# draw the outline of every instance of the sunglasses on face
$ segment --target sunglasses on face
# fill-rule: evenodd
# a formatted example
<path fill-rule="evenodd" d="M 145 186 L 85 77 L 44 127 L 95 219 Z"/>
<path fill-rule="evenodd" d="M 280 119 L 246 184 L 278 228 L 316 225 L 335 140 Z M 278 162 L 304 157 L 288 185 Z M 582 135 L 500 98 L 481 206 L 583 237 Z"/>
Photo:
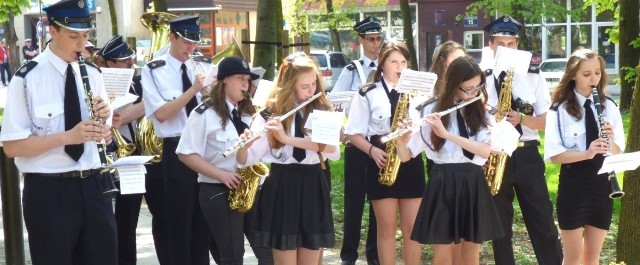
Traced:
<path fill-rule="evenodd" d="M 474 87 L 469 87 L 465 88 L 459 87 L 459 89 L 465 93 L 465 94 L 470 96 L 474 95 L 479 91 L 485 87 L 485 83 L 484 83 Z"/>

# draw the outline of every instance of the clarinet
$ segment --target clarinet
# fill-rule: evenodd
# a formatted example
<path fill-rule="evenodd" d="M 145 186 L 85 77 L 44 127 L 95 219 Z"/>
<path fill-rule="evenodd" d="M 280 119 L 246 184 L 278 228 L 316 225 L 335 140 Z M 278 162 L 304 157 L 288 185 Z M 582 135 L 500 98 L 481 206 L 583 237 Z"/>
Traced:
<path fill-rule="evenodd" d="M 599 94 L 597 90 L 597 87 L 593 86 L 592 91 L 593 100 L 596 111 L 596 115 L 598 116 L 598 125 L 600 128 L 600 138 L 605 139 L 610 145 L 611 141 L 608 135 L 603 132 L 602 126 L 604 122 L 604 116 L 602 112 L 602 105 Z M 618 182 L 617 177 L 614 171 L 608 173 L 608 179 L 610 183 L 611 188 L 611 192 L 609 196 L 611 199 L 615 199 L 620 198 L 626 194 L 621 190 Z M 602 156 L 607 156 L 611 155 L 610 147 L 609 150 Z"/>
<path fill-rule="evenodd" d="M 106 143 L 103 138 L 101 141 L 97 143 L 98 151 L 101 164 L 102 168 L 101 173 L 103 176 L 104 186 L 105 190 L 103 192 L 104 195 L 111 195 L 119 191 L 116 187 L 113 178 L 114 173 L 110 168 L 110 164 L 107 158 L 106 149 L 107 151 Z M 85 102 L 89 109 L 89 116 L 91 120 L 100 122 L 101 124 L 103 123 L 102 119 L 95 114 L 93 110 L 94 106 L 92 102 L 93 96 L 86 68 L 85 60 L 84 59 L 80 52 L 77 52 L 77 58 L 78 62 L 82 81 L 85 94 Z"/>

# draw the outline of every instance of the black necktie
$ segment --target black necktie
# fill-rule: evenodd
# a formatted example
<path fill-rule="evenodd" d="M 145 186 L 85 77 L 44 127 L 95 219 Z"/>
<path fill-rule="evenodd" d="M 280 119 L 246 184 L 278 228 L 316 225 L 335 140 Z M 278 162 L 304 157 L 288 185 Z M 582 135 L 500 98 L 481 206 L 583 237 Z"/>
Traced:
<path fill-rule="evenodd" d="M 183 92 L 186 92 L 192 85 L 192 83 L 189 78 L 187 73 L 187 69 L 185 63 L 181 65 L 182 74 Z M 187 116 L 190 114 L 193 109 L 197 106 L 197 102 L 195 96 L 190 99 L 186 106 L 186 110 Z"/>
<path fill-rule="evenodd" d="M 460 110 L 457 110 L 457 122 L 460 135 L 460 136 L 464 137 L 468 139 L 469 137 L 465 122 L 462 115 Z M 470 152 L 463 148 L 463 155 L 469 159 L 473 159 L 474 155 L 472 152 Z"/>
<path fill-rule="evenodd" d="M 242 134 L 244 131 L 248 126 L 243 122 L 238 114 L 237 110 L 234 108 L 232 111 L 232 122 L 238 134 L 238 135 Z"/>
<path fill-rule="evenodd" d="M 369 66 L 373 68 L 374 67 L 376 67 L 376 64 L 372 61 Z"/>
<path fill-rule="evenodd" d="M 296 113 L 295 120 L 295 137 L 298 137 L 303 138 L 304 136 L 302 129 L 302 117 L 300 113 Z M 306 151 L 302 148 L 294 147 L 293 152 L 293 157 L 299 162 L 300 162 L 305 159 L 306 155 Z"/>
<path fill-rule="evenodd" d="M 70 130 L 80 122 L 81 120 L 80 108 L 79 99 L 75 77 L 71 64 L 68 64 L 66 72 L 65 92 L 64 101 L 65 125 L 65 129 L 66 131 Z M 65 151 L 70 157 L 76 161 L 78 161 L 82 155 L 84 151 L 84 144 L 77 144 L 73 145 L 65 145 Z"/>
<path fill-rule="evenodd" d="M 399 93 L 394 89 L 393 88 L 389 94 L 391 107 L 391 118 L 390 122 L 393 122 L 393 118 L 395 114 L 395 112 L 399 98 Z M 393 124 L 390 125 L 393 126 Z"/>

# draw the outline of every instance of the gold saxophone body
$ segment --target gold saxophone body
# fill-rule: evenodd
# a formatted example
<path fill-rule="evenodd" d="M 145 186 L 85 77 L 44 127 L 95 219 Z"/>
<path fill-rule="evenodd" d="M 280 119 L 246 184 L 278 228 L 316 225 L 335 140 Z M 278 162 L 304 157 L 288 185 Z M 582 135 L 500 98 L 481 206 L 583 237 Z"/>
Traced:
<path fill-rule="evenodd" d="M 387 155 L 387 162 L 385 166 L 379 173 L 379 183 L 384 185 L 391 186 L 395 183 L 401 161 L 397 154 L 396 145 L 395 141 L 390 141 L 385 144 L 385 152 Z M 407 93 L 403 93 L 400 98 L 397 104 L 391 125 L 391 131 L 396 131 L 398 126 L 397 124 L 407 115 L 410 97 Z"/>
<path fill-rule="evenodd" d="M 504 151 L 499 153 L 491 153 L 484 168 L 484 174 L 492 195 L 495 195 L 499 192 L 501 185 L 508 155 Z M 500 93 L 498 99 L 497 113 L 495 115 L 495 120 L 499 121 L 503 119 L 507 112 L 511 111 L 512 91 L 513 76 L 514 72 L 513 69 L 509 69 L 501 86 Z"/>
<path fill-rule="evenodd" d="M 261 162 L 255 165 L 237 169 L 236 173 L 242 176 L 243 178 L 239 186 L 235 190 L 231 190 L 228 198 L 231 209 L 244 213 L 249 211 L 253 206 L 261 178 L 269 174 L 269 169 L 265 164 Z"/>

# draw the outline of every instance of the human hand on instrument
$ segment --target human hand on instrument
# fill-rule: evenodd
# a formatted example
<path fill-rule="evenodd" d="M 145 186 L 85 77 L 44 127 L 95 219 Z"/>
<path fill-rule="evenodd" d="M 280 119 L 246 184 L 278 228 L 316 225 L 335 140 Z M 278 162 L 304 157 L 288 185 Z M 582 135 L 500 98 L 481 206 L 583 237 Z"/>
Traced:
<path fill-rule="evenodd" d="M 113 135 L 110 129 L 105 129 L 103 135 L 103 139 L 105 140 L 105 144 L 109 145 L 110 144 L 113 142 Z"/>
<path fill-rule="evenodd" d="M 107 102 L 103 98 L 99 96 L 95 96 L 92 100 L 93 108 L 93 113 L 104 122 L 105 121 L 110 117 L 111 113 L 110 107 L 109 106 Z"/>
<path fill-rule="evenodd" d="M 369 154 L 376 164 L 380 169 L 384 168 L 387 162 L 388 156 L 385 151 L 373 145 L 370 149 Z"/>
<path fill-rule="evenodd" d="M 287 143 L 286 142 L 285 140 L 289 137 L 284 130 L 284 129 L 281 122 L 280 121 L 279 117 L 275 117 L 266 122 L 265 127 L 267 129 L 268 129 L 270 133 L 274 134 L 277 140 L 283 143 Z"/>
<path fill-rule="evenodd" d="M 205 74 L 197 74 L 194 79 L 194 83 L 192 86 L 193 89 L 195 89 L 196 93 L 201 91 L 204 88 L 203 83 L 206 76 Z"/>
<path fill-rule="evenodd" d="M 521 116 L 522 114 L 518 112 L 512 110 L 508 112 L 507 113 L 505 117 L 506 121 L 515 126 L 521 123 Z"/>
<path fill-rule="evenodd" d="M 411 137 L 411 131 L 407 131 L 402 135 L 400 137 L 396 138 L 396 145 L 399 145 L 406 146 L 409 141 Z M 397 125 L 397 129 L 400 130 L 411 127 L 412 125 L 412 120 L 410 119 L 405 119 L 400 121 L 399 121 Z"/>
<path fill-rule="evenodd" d="M 601 125 L 601 132 L 606 135 L 610 140 L 614 140 L 615 134 L 614 135 L 614 130 L 612 124 L 608 121 L 603 121 Z"/>
<path fill-rule="evenodd" d="M 599 154 L 603 154 L 607 153 L 609 149 L 609 142 L 601 138 L 593 141 L 591 143 L 586 151 L 589 159 L 593 158 L 595 155 Z"/>
<path fill-rule="evenodd" d="M 440 137 L 444 139 L 446 139 L 450 135 L 446 128 L 443 126 L 440 115 L 436 113 L 433 114 L 429 115 L 428 115 L 423 118 L 431 127 L 435 134 Z"/>
<path fill-rule="evenodd" d="M 116 129 L 120 128 L 120 127 L 122 123 L 122 117 L 120 113 L 118 112 L 114 112 L 113 115 L 112 119 L 111 128 Z"/>
<path fill-rule="evenodd" d="M 254 137 L 254 132 L 248 129 L 244 129 L 246 130 L 239 136 L 239 141 L 243 141 L 252 137 Z M 258 135 L 256 138 L 246 143 L 245 144 L 242 148 L 249 148 L 256 140 L 260 139 L 261 136 Z"/>
<path fill-rule="evenodd" d="M 242 176 L 241 176 L 234 172 L 221 171 L 217 176 L 217 179 L 228 188 L 232 190 L 235 190 L 240 184 L 242 180 Z"/>
<path fill-rule="evenodd" d="M 68 131 L 69 135 L 67 138 L 66 144 L 81 144 L 85 142 L 92 141 L 98 142 L 103 139 L 104 135 L 104 131 L 106 131 L 104 125 L 97 121 L 90 120 L 86 120 L 79 123 L 70 130 Z"/>

